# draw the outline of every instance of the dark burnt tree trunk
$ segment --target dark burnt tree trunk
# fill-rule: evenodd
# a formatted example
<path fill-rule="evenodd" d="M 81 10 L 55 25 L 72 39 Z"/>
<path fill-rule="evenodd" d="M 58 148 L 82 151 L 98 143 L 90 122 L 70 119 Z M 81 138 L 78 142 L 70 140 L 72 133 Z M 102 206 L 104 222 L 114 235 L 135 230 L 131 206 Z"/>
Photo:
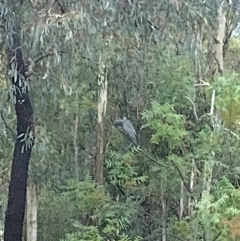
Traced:
<path fill-rule="evenodd" d="M 9 63 L 9 67 L 11 70 L 15 68 L 17 71 L 16 75 L 12 77 L 12 84 L 15 86 L 16 92 L 14 96 L 16 100 L 15 104 L 15 108 L 17 119 L 17 134 L 13 156 L 10 183 L 8 197 L 8 202 L 5 220 L 4 241 L 22 241 L 22 233 L 25 210 L 26 190 L 28 173 L 28 169 L 33 143 L 33 110 L 28 93 L 28 88 L 26 88 L 25 70 L 20 41 L 18 33 L 20 29 L 15 29 L 16 34 L 13 35 L 13 45 L 8 51 Z M 27 140 L 23 140 L 25 136 Z"/>

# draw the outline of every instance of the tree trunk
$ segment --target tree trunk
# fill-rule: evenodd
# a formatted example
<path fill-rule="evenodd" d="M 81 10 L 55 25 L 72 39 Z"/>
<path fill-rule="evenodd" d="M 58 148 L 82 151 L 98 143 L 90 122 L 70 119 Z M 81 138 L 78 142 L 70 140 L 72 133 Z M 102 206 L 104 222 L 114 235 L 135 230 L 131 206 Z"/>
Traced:
<path fill-rule="evenodd" d="M 182 180 L 180 182 L 180 194 L 179 209 L 179 220 L 182 220 L 184 209 L 184 184 Z"/>
<path fill-rule="evenodd" d="M 4 241 L 22 241 L 22 230 L 25 211 L 26 189 L 28 173 L 28 169 L 33 143 L 33 110 L 28 93 L 28 88 L 26 85 L 25 72 L 25 68 L 21 49 L 21 45 L 18 33 L 19 33 L 20 29 L 16 28 L 12 36 L 13 38 L 13 44 L 8 51 L 9 62 L 9 66 L 12 72 L 12 84 L 16 91 L 13 97 L 15 100 L 15 108 L 17 119 L 17 137 L 14 150 L 13 157 L 8 197 L 8 202 L 5 220 Z"/>
<path fill-rule="evenodd" d="M 215 60 L 210 66 L 210 73 L 213 77 L 215 75 L 214 74 L 218 73 L 222 74 L 223 70 L 223 49 L 225 33 L 225 29 L 226 21 L 225 12 L 222 5 L 220 5 L 218 11 L 218 21 L 214 38 L 213 51 L 214 49 L 214 60 Z M 203 177 L 203 184 L 202 199 L 206 201 L 206 207 L 209 203 L 209 198 L 211 186 L 213 171 L 213 170 L 215 163 L 214 158 L 215 160 L 215 154 L 213 151 L 211 154 L 212 158 L 209 159 L 211 160 L 206 160 L 204 164 Z M 206 241 L 209 241 L 213 239 L 211 231 L 209 228 L 210 224 L 208 219 L 206 219 L 207 215 L 206 214 L 210 215 L 208 208 L 202 218 L 204 226 L 205 237 L 204 237 Z M 215 90 L 213 90 L 212 95 L 212 97 L 210 113 L 211 117 L 213 115 L 214 111 Z"/>
<path fill-rule="evenodd" d="M 226 19 L 225 15 L 225 11 L 224 11 L 222 6 L 220 6 L 218 10 L 218 25 L 215 38 L 214 45 L 213 45 L 214 47 L 215 59 L 217 67 L 217 71 L 218 73 L 222 73 L 223 71 L 223 50 L 225 34 Z"/>
<path fill-rule="evenodd" d="M 164 241 L 168 240 L 167 239 L 167 223 L 166 218 L 167 220 L 166 207 L 166 201 L 164 197 L 164 196 L 163 194 L 161 198 L 162 210 L 162 221 L 161 219 L 162 223 L 162 236 L 161 240 Z"/>
<path fill-rule="evenodd" d="M 77 181 L 79 181 L 79 177 L 78 172 L 79 172 L 78 157 L 79 152 L 78 145 L 78 138 L 77 140 L 78 134 L 79 117 L 79 110 L 77 106 L 76 117 L 74 123 L 74 137 L 73 141 L 74 149 L 74 154 L 75 158 L 74 156 L 75 170 L 75 177 Z M 76 94 L 76 103 L 78 103 L 78 94 Z"/>
<path fill-rule="evenodd" d="M 27 202 L 26 229 L 27 233 L 26 238 L 27 236 L 26 241 L 37 241 L 37 216 L 38 202 L 38 198 L 39 190 L 38 185 L 37 185 L 33 182 L 29 182 L 29 184 L 27 190 Z"/>
<path fill-rule="evenodd" d="M 192 167 L 191 171 L 190 178 L 189 188 L 192 193 L 193 189 L 193 188 L 195 176 L 195 161 L 193 158 L 192 163 Z M 191 216 L 192 212 L 192 207 L 191 205 L 192 201 L 191 197 L 188 197 L 188 216 Z"/>
<path fill-rule="evenodd" d="M 226 14 L 223 8 L 224 7 L 220 5 L 218 11 L 218 21 L 214 29 L 213 34 L 212 42 L 209 43 L 209 51 L 207 59 L 207 64 L 206 64 L 208 68 L 207 71 L 208 71 L 208 75 L 212 77 L 217 73 L 218 73 L 222 74 L 223 70 L 223 65 L 224 61 L 223 61 L 226 50 L 225 40 L 228 41 L 230 32 L 226 32 L 226 23 L 227 25 L 226 18 Z"/>
<path fill-rule="evenodd" d="M 102 185 L 103 183 L 103 175 L 104 155 L 104 140 L 105 136 L 104 129 L 104 125 L 106 113 L 107 99 L 107 84 L 108 86 L 106 68 L 100 56 L 99 67 L 98 88 L 98 113 L 97 134 L 97 146 L 96 150 L 95 167 L 95 172 L 94 177 L 95 181 L 98 185 Z"/>

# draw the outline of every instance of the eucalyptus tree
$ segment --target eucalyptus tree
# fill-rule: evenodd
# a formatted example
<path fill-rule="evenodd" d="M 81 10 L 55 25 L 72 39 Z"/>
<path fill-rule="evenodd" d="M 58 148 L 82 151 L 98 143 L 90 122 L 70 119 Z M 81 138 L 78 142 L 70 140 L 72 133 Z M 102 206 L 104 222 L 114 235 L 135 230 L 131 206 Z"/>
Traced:
<path fill-rule="evenodd" d="M 33 112 L 29 96 L 29 85 L 27 78 L 35 72 L 37 62 L 43 64 L 43 71 L 45 71 L 43 78 L 30 77 L 34 80 L 46 79 L 45 83 L 41 80 L 41 84 L 54 89 L 61 85 L 64 90 L 67 94 L 71 93 L 72 85 L 76 79 L 73 79 L 74 71 L 84 58 L 87 61 L 96 62 L 101 54 L 109 51 L 109 46 L 106 46 L 106 41 L 109 41 L 111 47 L 114 47 L 113 56 L 117 50 L 121 48 L 125 41 L 124 39 L 135 36 L 138 49 L 141 44 L 141 32 L 131 31 L 135 26 L 135 21 L 132 17 L 140 17 L 137 22 L 141 22 L 142 17 L 140 13 L 147 7 L 151 7 L 147 1 L 142 3 L 125 1 L 118 1 L 114 3 L 106 1 L 80 1 L 76 2 L 44 1 L 39 2 L 19 1 L 2 1 L 1 4 L 2 23 L 4 27 L 5 45 L 9 52 L 9 58 L 8 63 L 12 72 L 12 79 L 10 95 L 14 100 L 17 117 L 17 137 L 13 161 L 8 204 L 8 208 L 6 213 L 5 230 L 5 240 L 20 240 L 22 235 L 22 221 L 23 223 L 27 178 L 29 161 L 34 141 L 33 128 Z M 144 28 L 150 28 L 146 25 L 148 16 L 146 13 Z M 54 81 L 49 83 L 50 76 L 54 76 Z M 96 67 L 95 71 L 97 76 L 98 71 Z M 56 58 L 50 58 L 53 54 Z M 61 56 L 63 52 L 67 54 Z M 101 166 L 104 166 L 101 160 Z M 58 68 L 60 64 L 62 68 Z M 28 61 L 25 61 L 29 56 Z"/>
<path fill-rule="evenodd" d="M 108 79 L 110 79 L 110 88 L 114 86 L 118 87 L 118 83 L 123 87 L 122 82 L 122 78 L 114 78 L 112 68 L 120 66 L 120 76 L 126 76 L 124 90 L 136 89 L 134 96 L 135 100 L 131 99 L 131 106 L 136 109 L 139 119 L 139 112 L 145 107 L 142 103 L 139 109 L 138 104 L 142 102 L 140 92 L 144 89 L 146 85 L 143 81 L 143 77 L 146 73 L 145 69 L 139 66 L 144 66 L 151 61 L 147 51 L 148 45 L 160 38 L 167 37 L 167 31 L 163 31 L 165 26 L 156 26 L 155 31 L 153 27 L 158 22 L 157 15 L 158 10 L 166 5 L 157 1 L 152 1 L 152 4 L 148 1 L 137 2 L 123 1 L 110 2 L 106 1 L 81 1 L 73 3 L 68 1 L 59 3 L 60 2 L 52 2 L 46 5 L 42 2 L 29 6 L 27 3 L 22 7 L 35 14 L 35 19 L 30 26 L 27 23 L 22 31 L 22 35 L 26 44 L 26 52 L 31 48 L 31 54 L 36 55 L 40 52 L 46 49 L 55 53 L 56 57 L 52 66 L 49 58 L 41 59 L 46 72 L 44 77 L 45 81 L 40 80 L 43 86 L 47 81 L 49 86 L 55 91 L 60 82 L 65 91 L 71 93 L 71 89 L 77 79 L 73 77 L 73 72 L 77 71 L 78 66 L 83 61 L 94 66 L 94 72 L 97 77 L 99 74 L 98 64 L 100 55 L 104 56 L 104 65 L 108 66 Z M 103 154 L 104 146 L 107 142 L 103 133 L 103 140 L 97 146 L 103 146 L 95 156 L 99 158 L 103 158 Z M 103 161 L 96 160 L 96 166 L 102 171 Z M 109 110 L 115 103 L 114 98 L 110 95 Z M 49 78 L 54 76 L 54 80 L 49 83 Z M 23 33 L 30 32 L 30 38 Z M 100 135 L 99 130 L 104 128 L 99 128 L 95 131 Z M 29 14 L 22 20 L 27 21 Z M 141 87 L 141 91 L 137 89 L 137 85 Z M 119 95 L 123 92 L 120 88 Z M 66 52 L 63 56 L 60 52 Z M 62 66 L 60 71 L 57 67 Z M 128 71 L 129 75 L 124 74 Z M 133 65 L 129 64 L 134 61 Z M 102 138 L 95 138 L 99 140 Z"/>
<path fill-rule="evenodd" d="M 79 158 L 84 159 L 81 154 L 81 150 L 87 150 L 90 154 L 86 159 L 91 159 L 95 162 L 94 167 L 95 181 L 100 185 L 104 183 L 103 166 L 109 145 L 111 128 L 106 128 L 109 118 L 128 115 L 139 130 L 142 123 L 140 112 L 149 107 L 152 99 L 156 99 L 162 103 L 171 101 L 178 105 L 179 109 L 188 115 L 194 118 L 195 113 L 189 113 L 189 102 L 184 97 L 185 93 L 191 94 L 191 98 L 195 96 L 195 84 L 200 84 L 208 65 L 204 63 L 203 42 L 205 35 L 210 39 L 212 31 L 212 24 L 218 16 L 217 8 L 219 1 L 162 1 L 154 0 L 132 1 L 83 0 L 79 1 L 2 1 L 2 8 L 9 11 L 4 11 L 5 40 L 10 46 L 14 43 L 11 37 L 18 36 L 22 47 L 17 49 L 17 53 L 22 52 L 24 59 L 17 59 L 20 63 L 18 67 L 22 76 L 26 75 L 25 68 L 20 68 L 23 64 L 23 60 L 28 60 L 28 71 L 33 72 L 31 76 L 31 82 L 23 81 L 23 85 L 17 87 L 31 87 L 30 95 L 34 102 L 36 117 L 36 143 L 35 148 L 36 152 L 49 152 L 49 159 L 44 162 L 34 160 L 32 167 L 39 168 L 37 176 L 45 182 L 48 177 L 59 181 L 51 185 L 56 187 L 62 183 L 64 179 L 74 176 L 77 180 L 81 180 L 81 174 L 85 173 L 83 165 L 79 165 Z M 169 210 L 167 199 L 176 200 L 167 191 L 173 183 L 168 183 L 166 174 L 163 182 L 159 177 L 160 182 L 153 178 L 156 183 L 161 186 L 161 193 L 156 193 L 156 199 L 161 196 L 161 219 L 166 221 Z M 145 144 L 153 153 L 154 157 L 165 158 L 169 153 L 168 143 L 148 144 L 149 132 Z M 17 228 L 16 240 L 20 240 L 24 198 L 20 203 L 15 206 L 21 214 L 19 221 L 8 227 Z M 187 51 L 195 67 L 195 74 L 188 74 L 189 63 L 186 61 L 179 72 L 179 65 Z M 27 164 L 18 166 L 24 173 L 24 181 L 19 191 L 23 196 L 26 191 Z M 16 26 L 16 22 L 20 24 L 20 28 L 14 34 L 9 27 Z M 162 240 L 166 239 L 166 232 L 167 226 L 165 222 L 162 233 Z M 149 201 L 151 205 L 146 202 L 145 207 L 154 207 L 154 198 Z M 17 137 L 23 137 L 29 130 L 25 128 Z M 208 51 L 212 49 L 212 41 L 208 40 Z M 51 174 L 47 177 L 40 177 L 43 172 Z M 158 175 L 166 172 L 166 169 L 157 171 Z M 174 61 L 170 58 L 178 54 L 178 59 Z M 21 110 L 18 118 L 26 113 Z M 88 161 L 86 169 L 92 169 Z M 25 153 L 30 155 L 31 146 Z M 187 180 L 182 180 L 181 187 L 185 184 Z M 148 230 L 145 235 L 149 234 L 154 230 Z M 21 107 L 30 103 L 25 101 Z M 173 190 L 177 191 L 177 187 L 173 185 Z M 14 211 L 6 215 L 15 215 Z M 11 231 L 6 228 L 6 235 Z M 154 222 L 153 229 L 158 225 Z M 21 106 L 16 101 L 16 107 Z M 179 76 L 184 73 L 185 78 Z M 57 124 L 63 128 L 56 128 Z M 181 206 L 181 213 L 185 209 Z M 6 224 L 10 222 L 6 217 Z M 179 88 L 184 90 L 181 94 Z M 15 86 L 15 81 L 10 89 Z M 174 68 L 175 72 L 168 67 Z M 180 199 L 181 205 L 184 200 Z M 156 75 L 161 72 L 161 76 Z"/>
<path fill-rule="evenodd" d="M 7 55 L 6 59 L 11 73 L 10 77 L 11 79 L 11 89 L 10 96 L 14 101 L 15 108 L 17 119 L 17 133 L 14 150 L 12 164 L 11 179 L 9 187 L 8 202 L 5 221 L 4 240 L 21 240 L 22 236 L 22 226 L 24 217 L 26 194 L 26 188 L 28 172 L 28 167 L 34 141 L 34 135 L 33 108 L 29 96 L 29 92 L 27 80 L 27 70 L 28 70 L 23 58 L 23 54 L 21 49 L 20 28 L 18 21 L 15 15 L 13 6 L 9 6 L 5 3 L 1 3 L 2 13 L 2 22 L 4 29 L 5 38 L 10 41 L 6 41 Z"/>

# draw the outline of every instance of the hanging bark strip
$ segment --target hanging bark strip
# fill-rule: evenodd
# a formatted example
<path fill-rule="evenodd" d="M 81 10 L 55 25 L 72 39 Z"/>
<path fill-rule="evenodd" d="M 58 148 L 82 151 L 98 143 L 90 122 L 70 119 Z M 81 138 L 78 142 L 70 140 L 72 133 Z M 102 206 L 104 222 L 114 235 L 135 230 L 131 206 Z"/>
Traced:
<path fill-rule="evenodd" d="M 15 90 L 15 93 L 13 97 L 15 100 L 15 108 L 17 119 L 17 138 L 15 144 L 12 163 L 11 176 L 8 197 L 8 202 L 5 220 L 4 241 L 22 241 L 22 229 L 25 211 L 26 190 L 28 173 L 29 162 L 34 141 L 33 136 L 33 111 L 28 92 L 28 86 L 25 77 L 25 66 L 22 55 L 20 39 L 19 38 L 19 29 L 15 29 L 15 34 L 13 34 L 13 46 L 8 50 L 9 60 L 9 67 L 13 74 L 12 77 L 12 84 Z"/>

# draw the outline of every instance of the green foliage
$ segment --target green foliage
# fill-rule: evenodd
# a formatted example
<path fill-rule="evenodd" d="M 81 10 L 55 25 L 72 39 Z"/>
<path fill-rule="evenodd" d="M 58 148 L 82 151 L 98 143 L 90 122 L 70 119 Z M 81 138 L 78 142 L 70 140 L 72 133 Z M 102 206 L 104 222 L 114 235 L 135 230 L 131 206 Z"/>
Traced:
<path fill-rule="evenodd" d="M 65 239 L 61 239 L 61 241 L 92 241 L 94 240 L 99 241 L 103 241 L 104 239 L 100 236 L 99 231 L 96 227 L 92 226 L 90 226 L 86 227 L 86 226 L 79 225 L 78 230 L 79 228 L 79 232 L 76 233 L 66 234 L 66 238 Z"/>
<path fill-rule="evenodd" d="M 128 199 L 125 203 L 120 203 L 117 201 L 113 201 L 103 188 L 95 185 L 89 176 L 82 182 L 77 182 L 73 180 L 68 180 L 66 185 L 60 188 L 61 192 L 57 194 L 49 192 L 43 193 L 41 197 L 41 207 L 45 207 L 39 210 L 39 221 L 40 219 L 39 237 L 43 240 L 47 240 L 46 232 L 59 239 L 62 238 L 66 235 L 65 240 L 80 240 L 84 241 L 99 240 L 103 240 L 107 237 L 119 237 L 119 240 L 129 240 L 126 233 L 131 224 L 133 215 L 135 215 L 135 203 Z M 47 228 L 41 222 L 46 219 L 50 222 Z M 58 231 L 54 227 L 56 220 L 58 223 L 58 228 L 62 231 Z"/>
<path fill-rule="evenodd" d="M 148 177 L 144 176 L 138 176 L 136 163 L 137 161 L 136 157 L 134 157 L 134 154 L 130 152 L 123 155 L 120 154 L 115 152 L 111 152 L 110 154 L 109 152 L 109 157 L 106 161 L 107 172 L 107 176 L 110 180 L 110 182 L 114 184 L 118 184 L 122 186 L 124 186 L 129 189 L 133 188 L 135 186 L 140 183 L 144 183 Z"/>
<path fill-rule="evenodd" d="M 39 202 L 38 219 L 38 237 L 40 240 L 47 241 L 49 240 L 49 237 L 55 237 L 51 240 L 59 240 L 64 237 L 67 232 L 73 231 L 71 219 L 73 215 L 72 207 L 69 203 L 69 201 L 64 198 L 58 193 L 51 191 L 43 190 L 41 194 Z"/>
<path fill-rule="evenodd" d="M 195 210 L 191 216 L 179 221 L 177 219 L 171 218 L 170 222 L 173 223 L 168 230 L 174 234 L 177 234 L 181 237 L 187 239 L 198 240 L 198 236 L 204 232 L 204 226 L 206 226 L 212 237 L 220 236 L 218 237 L 223 240 L 227 240 L 229 233 L 229 226 L 223 225 L 224 220 L 230 220 L 238 215 L 240 210 L 239 201 L 239 191 L 234 188 L 227 178 L 223 176 L 222 178 L 213 185 L 211 191 L 211 195 L 203 198 L 199 202 L 194 204 Z M 219 233 L 220 229 L 222 231 Z"/>
<path fill-rule="evenodd" d="M 238 201 L 240 196 L 240 191 L 235 189 L 235 188 L 225 176 L 223 176 L 216 184 L 212 186 L 212 202 L 210 206 L 211 211 L 215 213 L 218 212 L 224 218 L 230 219 L 234 217 L 240 213 L 240 205 Z"/>
<path fill-rule="evenodd" d="M 81 233 L 67 234 L 65 239 L 60 240 L 63 241 L 92 241 L 94 240 L 99 241 L 103 241 L 104 239 L 98 234 L 98 230 L 95 228 L 91 226 L 86 228 L 83 228 L 83 229 Z M 120 237 L 119 237 L 118 241 L 137 241 L 142 240 L 137 238 L 133 239 L 130 239 L 128 236 L 124 235 Z"/>
<path fill-rule="evenodd" d="M 240 89 L 239 74 L 232 72 L 234 73 L 228 73 L 222 77 L 218 77 L 215 82 L 215 86 L 217 93 L 217 100 L 216 102 L 219 113 L 223 121 L 225 122 L 226 126 L 233 128 L 233 127 L 238 126 L 239 119 L 240 117 Z"/>
<path fill-rule="evenodd" d="M 192 70 L 192 66 L 191 61 L 186 55 L 181 55 L 177 56 L 168 51 L 164 50 L 159 50 L 155 48 L 153 52 L 154 59 L 156 61 L 151 70 L 151 79 L 154 79 L 152 84 L 155 91 L 154 92 L 153 98 L 162 104 L 167 103 L 173 104 L 178 108 L 185 108 L 187 103 L 185 96 L 194 96 L 194 88 L 192 84 L 193 83 L 194 75 Z"/>
<path fill-rule="evenodd" d="M 119 236 L 123 235 L 127 231 L 131 224 L 133 215 L 136 215 L 136 209 L 135 211 L 136 205 L 130 200 L 128 200 L 124 203 L 120 203 L 116 202 L 106 207 L 106 211 L 102 219 L 102 222 L 105 223 L 102 230 L 103 233 L 108 236 L 114 235 Z"/>
<path fill-rule="evenodd" d="M 89 176 L 87 176 L 83 182 L 77 182 L 74 180 L 67 180 L 67 183 L 65 187 L 61 187 L 65 190 L 62 194 L 65 198 L 69 200 L 70 203 L 75 203 L 77 206 L 77 211 L 79 215 L 83 217 L 90 213 L 93 209 L 97 210 L 101 208 L 103 204 L 104 203 L 110 200 L 109 196 L 105 194 L 104 189 L 101 187 L 95 186 L 95 184 L 94 184 Z"/>
<path fill-rule="evenodd" d="M 145 110 L 142 114 L 143 119 L 147 121 L 147 124 L 143 125 L 142 128 L 150 128 L 153 132 L 151 139 L 152 144 L 153 143 L 158 143 L 162 140 L 167 140 L 171 148 L 178 147 L 176 146 L 181 145 L 181 141 L 182 141 L 185 136 L 186 138 L 187 133 L 184 127 L 184 116 L 180 115 L 176 113 L 173 106 L 167 103 L 163 104 L 165 105 L 160 105 L 158 102 L 154 101 L 150 110 Z"/>
<path fill-rule="evenodd" d="M 7 71 L 7 60 L 4 55 L 6 48 L 11 45 L 13 29 L 17 22 L 21 26 L 21 46 L 25 60 L 28 56 L 34 59 L 49 52 L 48 57 L 44 57 L 36 66 L 36 71 L 29 82 L 31 99 L 34 105 L 35 117 L 35 134 L 36 140 L 30 165 L 29 178 L 41 183 L 42 189 L 39 199 L 38 220 L 38 239 L 42 241 L 106 241 L 139 241 L 139 236 L 149 241 L 164 238 L 169 241 L 182 240 L 228 240 L 227 228 L 221 228 L 221 235 L 217 237 L 222 220 L 232 220 L 239 215 L 239 195 L 238 190 L 240 174 L 239 167 L 239 112 L 240 108 L 239 77 L 232 69 L 238 71 L 239 40 L 235 39 L 230 40 L 230 51 L 227 52 L 224 64 L 229 71 L 220 76 L 216 76 L 210 81 L 205 78 L 214 58 L 212 54 L 213 44 L 212 37 L 218 28 L 215 24 L 217 17 L 219 1 L 170 1 L 166 0 L 126 1 L 98 1 L 92 0 L 70 1 L 26 1 L 20 6 L 20 1 L 13 0 L 0 2 L 1 27 L 0 40 L 1 61 L 0 82 L 1 109 L 4 120 L 0 118 L 0 135 L 1 139 L 0 154 L 0 205 L 6 206 L 7 189 L 11 164 L 10 160 L 13 146 L 13 138 L 10 129 L 15 129 L 16 119 L 12 103 L 7 102 L 8 77 Z M 99 74 L 98 63 L 101 55 L 108 69 L 108 86 L 107 115 L 104 122 L 104 177 L 106 182 L 100 187 L 94 183 L 91 176 L 96 158 L 96 152 L 98 87 L 97 80 Z M 131 119 L 141 140 L 141 145 L 130 150 L 123 136 L 113 125 L 114 119 L 127 115 Z M 207 115 L 213 90 L 216 91 L 216 114 L 226 124 L 214 131 Z M 240 8 L 234 3 L 227 6 L 227 22 L 236 23 L 237 16 L 231 16 Z M 203 86 L 199 88 L 195 86 L 201 80 L 212 82 L 210 87 Z M 198 44 L 195 38 L 199 33 L 204 42 Z M 196 114 L 206 116 L 196 121 L 194 106 L 196 106 Z M 206 239 L 206 230 L 211 233 L 211 239 Z M 193 100 L 194 105 L 190 104 L 186 96 Z M 208 96 L 199 98 L 198 93 Z M 3 222 L 4 210 L 2 215 L 1 226 Z"/>
<path fill-rule="evenodd" d="M 238 203 L 240 193 L 233 186 L 226 177 L 223 176 L 220 180 L 216 182 L 216 184 L 212 186 L 212 190 L 211 195 L 204 198 L 196 204 L 196 210 L 195 214 L 208 229 L 213 235 L 217 235 L 219 232 L 219 228 L 224 220 L 229 220 L 235 217 L 239 214 L 240 210 L 239 201 Z M 228 229 L 222 227 L 221 237 L 223 238 L 228 236 Z"/>

